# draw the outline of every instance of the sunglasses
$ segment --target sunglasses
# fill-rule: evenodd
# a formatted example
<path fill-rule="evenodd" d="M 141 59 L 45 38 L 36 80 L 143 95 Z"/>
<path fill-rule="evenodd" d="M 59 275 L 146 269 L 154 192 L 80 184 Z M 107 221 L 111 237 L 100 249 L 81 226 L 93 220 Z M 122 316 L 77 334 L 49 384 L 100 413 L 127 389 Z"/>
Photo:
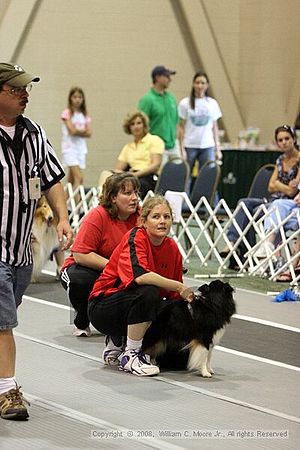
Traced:
<path fill-rule="evenodd" d="M 31 83 L 24 86 L 11 88 L 12 89 L 2 89 L 2 92 L 7 92 L 15 96 L 17 96 L 23 92 L 26 91 L 28 94 L 32 89 L 32 83 Z"/>

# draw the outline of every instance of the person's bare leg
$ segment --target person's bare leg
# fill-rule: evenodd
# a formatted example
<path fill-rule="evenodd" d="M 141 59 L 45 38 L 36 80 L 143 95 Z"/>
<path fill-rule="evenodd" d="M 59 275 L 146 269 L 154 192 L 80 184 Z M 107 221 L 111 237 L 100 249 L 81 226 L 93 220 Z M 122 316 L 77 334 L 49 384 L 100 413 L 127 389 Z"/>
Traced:
<path fill-rule="evenodd" d="M 0 378 L 7 378 L 14 377 L 15 375 L 16 348 L 13 334 L 13 330 L 4 330 L 0 332 Z"/>
<path fill-rule="evenodd" d="M 83 185 L 83 173 L 79 166 L 74 166 L 70 167 L 70 173 L 73 181 L 72 182 L 72 186 L 74 192 L 82 183 Z M 80 193 L 76 194 L 75 199 L 76 204 L 78 204 L 80 201 Z"/>
<path fill-rule="evenodd" d="M 131 339 L 135 341 L 139 341 L 142 340 L 147 330 L 151 324 L 151 322 L 145 322 L 141 323 L 128 325 L 127 332 L 127 336 Z"/>
<path fill-rule="evenodd" d="M 72 167 L 69 167 L 68 170 L 67 181 L 73 185 L 74 180 L 73 177 Z"/>
<path fill-rule="evenodd" d="M 29 415 L 25 404 L 29 404 L 24 398 L 15 380 L 16 347 L 12 330 L 4 330 L 0 332 L 0 385 L 1 389 L 0 394 L 0 414 L 2 419 L 13 420 L 27 420 Z"/>

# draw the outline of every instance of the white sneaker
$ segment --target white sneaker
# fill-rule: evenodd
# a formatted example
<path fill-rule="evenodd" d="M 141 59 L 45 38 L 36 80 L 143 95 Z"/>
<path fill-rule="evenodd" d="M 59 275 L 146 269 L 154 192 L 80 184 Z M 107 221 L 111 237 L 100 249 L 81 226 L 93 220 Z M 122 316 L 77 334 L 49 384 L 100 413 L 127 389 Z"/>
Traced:
<path fill-rule="evenodd" d="M 122 353 L 123 353 L 124 349 L 122 345 L 118 346 L 115 345 L 110 336 L 106 336 L 106 340 L 105 342 L 106 346 L 103 352 L 102 357 L 104 361 L 105 364 L 111 366 L 115 366 L 119 365 L 119 358 Z M 121 341 L 122 343 L 122 338 Z"/>
<path fill-rule="evenodd" d="M 150 360 L 150 356 L 145 354 L 141 351 L 138 352 L 134 350 L 126 350 L 120 357 L 120 362 L 119 369 L 128 372 L 132 373 L 138 376 L 152 376 L 157 375 L 160 371 L 158 366 L 151 364 Z"/>
<path fill-rule="evenodd" d="M 260 247 L 256 250 L 253 256 L 257 258 L 262 259 L 267 258 L 275 249 L 275 248 L 274 244 L 268 241 L 262 243 Z"/>
<path fill-rule="evenodd" d="M 78 337 L 90 337 L 92 333 L 91 334 L 91 330 L 89 326 L 83 330 L 78 328 L 74 325 L 74 326 L 73 330 L 72 335 Z"/>

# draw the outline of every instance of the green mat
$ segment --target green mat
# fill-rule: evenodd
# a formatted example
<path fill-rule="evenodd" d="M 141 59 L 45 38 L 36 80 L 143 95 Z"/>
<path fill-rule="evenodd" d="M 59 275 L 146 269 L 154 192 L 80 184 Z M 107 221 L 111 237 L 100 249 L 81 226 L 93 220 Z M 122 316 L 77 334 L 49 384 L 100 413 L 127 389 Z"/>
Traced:
<path fill-rule="evenodd" d="M 257 276 L 250 276 L 246 274 L 243 276 L 237 276 L 237 272 L 228 269 L 224 272 L 224 280 L 228 281 L 232 286 L 263 293 L 272 292 L 280 292 L 290 287 L 289 283 L 271 281 L 266 278 L 264 278 Z M 199 260 L 197 257 L 193 257 L 183 265 L 188 271 L 185 276 L 193 279 L 195 274 L 203 276 L 203 278 L 197 278 L 197 281 L 202 281 L 205 283 L 218 278 L 223 279 L 217 275 L 217 262 L 212 261 L 205 267 L 199 267 Z"/>

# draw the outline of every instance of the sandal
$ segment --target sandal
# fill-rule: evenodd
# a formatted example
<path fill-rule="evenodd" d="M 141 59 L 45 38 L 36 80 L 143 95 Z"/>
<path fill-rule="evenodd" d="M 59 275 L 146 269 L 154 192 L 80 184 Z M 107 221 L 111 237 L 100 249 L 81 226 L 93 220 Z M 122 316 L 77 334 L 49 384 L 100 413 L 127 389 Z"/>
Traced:
<path fill-rule="evenodd" d="M 223 258 L 227 257 L 228 255 L 231 251 L 227 245 L 226 247 L 222 249 L 219 253 L 219 255 Z M 239 248 L 236 248 L 235 250 L 238 255 L 239 253 Z M 236 244 L 233 242 L 231 242 L 232 247 Z M 300 267 L 299 268 L 300 270 Z"/>
<path fill-rule="evenodd" d="M 292 281 L 292 277 L 290 271 L 285 271 L 287 272 L 284 272 L 280 274 L 276 277 L 276 282 L 290 282 Z"/>
<path fill-rule="evenodd" d="M 224 248 L 224 249 L 219 252 L 219 255 L 223 258 L 224 258 L 230 253 L 230 249 L 227 247 Z"/>
<path fill-rule="evenodd" d="M 300 274 L 300 266 L 298 266 L 294 268 L 295 274 L 298 275 Z"/>

